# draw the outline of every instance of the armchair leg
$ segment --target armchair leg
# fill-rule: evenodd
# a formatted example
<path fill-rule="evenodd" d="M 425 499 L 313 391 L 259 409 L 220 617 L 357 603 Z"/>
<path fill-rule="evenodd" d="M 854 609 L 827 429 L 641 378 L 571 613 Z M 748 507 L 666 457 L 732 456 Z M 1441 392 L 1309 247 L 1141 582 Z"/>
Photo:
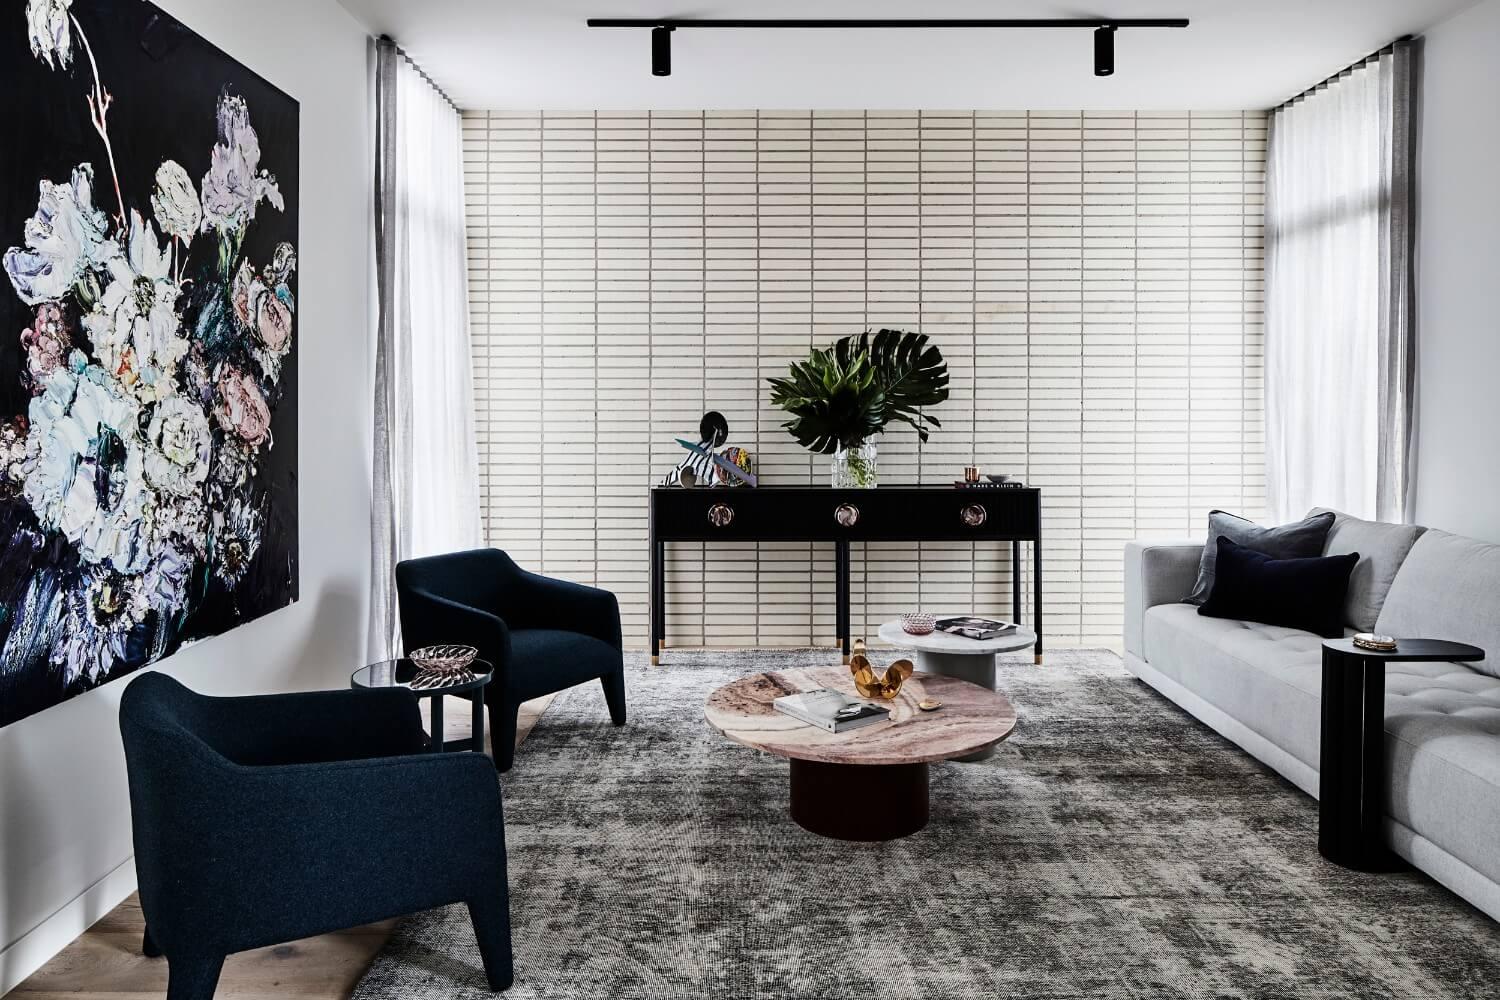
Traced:
<path fill-rule="evenodd" d="M 212 1000 L 220 975 L 224 961 L 223 957 L 192 956 L 169 959 L 169 976 L 167 1000 Z"/>
<path fill-rule="evenodd" d="M 514 974 L 509 907 L 506 895 L 502 893 L 467 903 L 490 990 L 497 992 L 506 990 L 513 984 Z"/>
<path fill-rule="evenodd" d="M 519 705 L 501 701 L 489 702 L 491 738 L 494 762 L 498 772 L 508 772 L 513 765 L 518 724 Z"/>
<path fill-rule="evenodd" d="M 626 710 L 624 673 L 623 668 L 604 675 L 601 680 L 611 719 L 614 725 L 621 726 L 625 725 L 627 715 Z"/>
<path fill-rule="evenodd" d="M 142 949 L 142 954 L 148 958 L 157 958 L 161 957 L 163 953 L 152 937 L 149 926 L 147 926 L 143 932 Z"/>

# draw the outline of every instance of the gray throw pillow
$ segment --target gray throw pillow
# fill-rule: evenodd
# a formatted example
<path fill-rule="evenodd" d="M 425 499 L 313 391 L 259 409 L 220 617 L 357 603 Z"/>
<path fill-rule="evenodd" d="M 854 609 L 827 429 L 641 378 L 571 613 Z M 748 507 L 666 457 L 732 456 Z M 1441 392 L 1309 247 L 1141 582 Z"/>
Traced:
<path fill-rule="evenodd" d="M 1309 516 L 1329 512 L 1335 514 L 1335 523 L 1327 539 L 1324 555 L 1329 556 L 1358 552 L 1362 557 L 1350 578 L 1346 601 L 1346 624 L 1360 631 L 1372 631 L 1397 573 L 1414 544 L 1426 529 L 1420 526 L 1367 521 L 1324 508 L 1315 508 Z"/>
<path fill-rule="evenodd" d="M 1225 537 L 1240 545 L 1275 559 L 1322 557 L 1327 537 L 1335 522 L 1335 515 L 1331 512 L 1311 516 L 1297 523 L 1272 527 L 1262 527 L 1251 521 L 1216 509 L 1210 513 L 1208 521 L 1208 538 L 1202 554 L 1196 584 L 1186 603 L 1202 606 L 1213 589 L 1218 538 Z"/>

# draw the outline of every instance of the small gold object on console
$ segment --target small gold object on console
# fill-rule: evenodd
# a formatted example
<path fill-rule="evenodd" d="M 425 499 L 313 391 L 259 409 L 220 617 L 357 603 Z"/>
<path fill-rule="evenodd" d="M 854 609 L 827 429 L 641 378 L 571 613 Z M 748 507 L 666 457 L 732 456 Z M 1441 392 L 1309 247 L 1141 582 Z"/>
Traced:
<path fill-rule="evenodd" d="M 918 709 L 924 712 L 930 712 L 938 710 L 942 707 L 942 702 L 933 698 L 926 698 L 918 702 Z"/>
<path fill-rule="evenodd" d="M 896 697 L 904 681 L 913 673 L 914 667 L 910 659 L 900 659 L 878 675 L 867 657 L 864 639 L 855 639 L 853 645 L 853 652 L 849 664 L 859 694 L 864 697 L 891 700 Z"/>

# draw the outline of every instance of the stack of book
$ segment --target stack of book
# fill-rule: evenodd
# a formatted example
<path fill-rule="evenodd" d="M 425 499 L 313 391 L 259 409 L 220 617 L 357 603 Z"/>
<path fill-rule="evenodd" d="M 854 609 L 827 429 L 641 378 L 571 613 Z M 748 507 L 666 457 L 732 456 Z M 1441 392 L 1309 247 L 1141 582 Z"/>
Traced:
<path fill-rule="evenodd" d="M 775 699 L 773 705 L 776 710 L 801 721 L 833 733 L 839 733 L 863 727 L 886 720 L 891 713 L 888 709 L 871 703 L 855 700 L 836 690 L 820 688 Z"/>
<path fill-rule="evenodd" d="M 1017 627 L 1014 623 L 979 617 L 966 616 L 953 618 L 938 619 L 935 623 L 935 628 L 939 631 L 978 640 L 989 640 L 1015 632 Z"/>
<path fill-rule="evenodd" d="M 954 484 L 955 488 L 962 489 L 987 490 L 1010 489 L 1025 489 L 1024 481 L 1009 480 L 1002 482 L 997 482 L 986 480 L 973 481 L 955 480 Z"/>

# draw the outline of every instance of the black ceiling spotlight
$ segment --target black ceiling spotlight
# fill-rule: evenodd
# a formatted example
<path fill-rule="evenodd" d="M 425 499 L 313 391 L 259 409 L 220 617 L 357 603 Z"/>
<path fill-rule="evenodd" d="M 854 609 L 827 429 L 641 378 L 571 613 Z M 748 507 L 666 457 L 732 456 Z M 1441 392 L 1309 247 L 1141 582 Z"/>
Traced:
<path fill-rule="evenodd" d="M 663 77 L 671 75 L 671 34 L 675 28 L 671 26 L 657 25 L 652 28 L 651 37 L 652 63 L 652 73 L 656 76 Z"/>
<path fill-rule="evenodd" d="M 658 76 L 670 76 L 670 33 L 678 28 L 811 29 L 963 28 L 968 29 L 1003 28 L 1027 29 L 1040 28 L 1089 28 L 1094 32 L 1094 71 L 1096 76 L 1111 76 L 1114 72 L 1114 35 L 1118 28 L 1187 28 L 1190 22 L 1185 18 L 1121 18 L 981 19 L 704 19 L 682 18 L 588 18 L 588 27 L 650 28 L 652 33 L 652 73 Z"/>
<path fill-rule="evenodd" d="M 1113 75 L 1115 63 L 1114 37 L 1116 29 L 1115 25 L 1103 25 L 1096 28 L 1094 32 L 1094 74 L 1101 77 Z"/>

